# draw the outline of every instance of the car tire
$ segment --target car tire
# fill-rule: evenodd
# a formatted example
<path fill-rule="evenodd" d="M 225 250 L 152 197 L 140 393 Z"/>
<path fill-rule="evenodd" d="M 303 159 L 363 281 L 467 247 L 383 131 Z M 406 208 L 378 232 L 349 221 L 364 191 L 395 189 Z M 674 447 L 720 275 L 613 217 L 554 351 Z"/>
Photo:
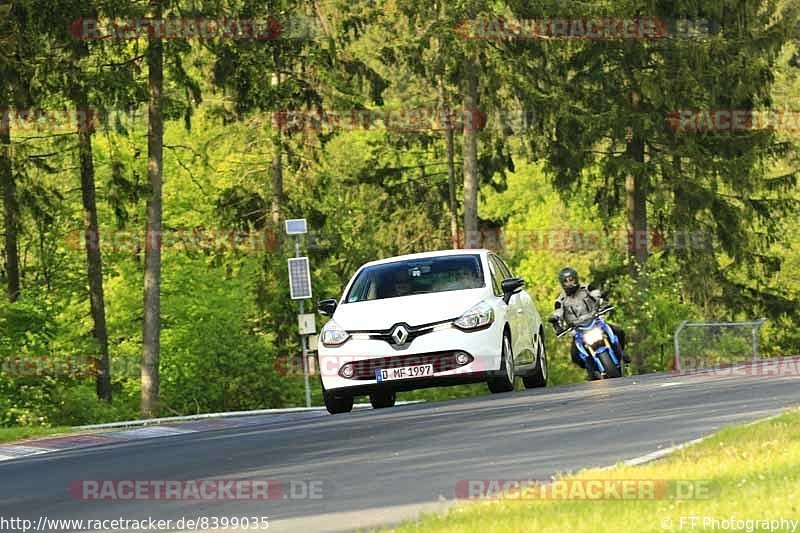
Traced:
<path fill-rule="evenodd" d="M 540 332 L 538 348 L 540 352 L 537 361 L 536 367 L 533 373 L 528 376 L 523 376 L 522 380 L 525 387 L 527 389 L 543 387 L 547 386 L 548 373 L 547 360 L 544 338 L 541 331 Z"/>
<path fill-rule="evenodd" d="M 514 391 L 515 382 L 514 367 L 514 358 L 509 334 L 507 332 L 503 334 L 503 339 L 501 347 L 501 365 L 500 370 L 503 375 L 489 379 L 487 383 L 490 392 L 494 394 Z"/>
<path fill-rule="evenodd" d="M 329 393 L 323 389 L 323 395 L 326 408 L 330 414 L 340 414 L 352 411 L 354 400 L 352 395 Z"/>
<path fill-rule="evenodd" d="M 606 371 L 604 376 L 607 378 L 616 378 L 621 377 L 620 367 L 614 364 L 608 352 L 604 352 L 598 355 L 598 357 L 600 360 Z"/>
<path fill-rule="evenodd" d="M 396 393 L 393 391 L 380 391 L 369 394 L 370 403 L 374 409 L 379 409 L 393 407 L 396 401 Z"/>

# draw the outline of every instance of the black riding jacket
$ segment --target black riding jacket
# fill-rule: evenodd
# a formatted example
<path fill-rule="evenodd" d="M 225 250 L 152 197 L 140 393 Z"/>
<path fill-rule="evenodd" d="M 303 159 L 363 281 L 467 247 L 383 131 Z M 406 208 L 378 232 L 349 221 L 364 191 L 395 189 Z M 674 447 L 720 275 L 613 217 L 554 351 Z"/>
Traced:
<path fill-rule="evenodd" d="M 568 295 L 563 291 L 556 301 L 553 316 L 564 322 L 569 326 L 581 324 L 592 317 L 602 302 L 602 293 L 591 286 L 584 285 L 580 285 L 573 295 Z"/>

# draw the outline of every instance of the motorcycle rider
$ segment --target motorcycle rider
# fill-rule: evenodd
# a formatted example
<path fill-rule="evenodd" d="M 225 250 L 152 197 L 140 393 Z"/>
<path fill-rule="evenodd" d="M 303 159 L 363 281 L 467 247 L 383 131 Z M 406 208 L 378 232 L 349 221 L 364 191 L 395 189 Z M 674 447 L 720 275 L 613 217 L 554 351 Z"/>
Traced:
<path fill-rule="evenodd" d="M 593 316 L 596 311 L 605 306 L 605 293 L 589 285 L 580 285 L 578 272 L 572 267 L 565 267 L 558 273 L 558 279 L 563 291 L 555 303 L 555 310 L 550 321 L 558 333 L 569 327 L 582 324 Z M 580 356 L 577 346 L 573 342 L 571 348 L 571 358 L 574 363 L 587 371 L 587 379 L 594 380 L 599 378 L 598 372 L 594 368 L 591 358 L 586 360 L 591 363 L 588 366 Z M 623 352 L 626 344 L 624 330 L 611 324 L 607 323 L 619 340 L 619 346 L 615 347 L 616 352 L 621 354 L 624 361 L 629 364 L 630 358 Z"/>

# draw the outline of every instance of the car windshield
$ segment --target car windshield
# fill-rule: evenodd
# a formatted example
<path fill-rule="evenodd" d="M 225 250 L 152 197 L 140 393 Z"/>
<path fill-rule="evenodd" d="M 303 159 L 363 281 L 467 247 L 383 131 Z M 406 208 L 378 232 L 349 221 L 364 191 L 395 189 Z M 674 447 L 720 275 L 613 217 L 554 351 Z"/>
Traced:
<path fill-rule="evenodd" d="M 483 272 L 479 255 L 452 255 L 392 262 L 366 267 L 357 276 L 345 300 L 348 303 L 397 297 L 419 294 L 478 288 L 484 287 Z"/>

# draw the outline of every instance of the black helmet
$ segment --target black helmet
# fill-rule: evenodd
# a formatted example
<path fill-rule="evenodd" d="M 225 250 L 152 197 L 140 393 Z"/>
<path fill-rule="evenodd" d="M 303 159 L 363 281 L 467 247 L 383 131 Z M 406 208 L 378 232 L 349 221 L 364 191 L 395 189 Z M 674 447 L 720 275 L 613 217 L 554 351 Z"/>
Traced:
<path fill-rule="evenodd" d="M 571 295 L 575 293 L 579 286 L 579 277 L 577 272 L 574 268 L 566 267 L 561 270 L 558 275 L 559 282 L 562 288 L 567 295 Z"/>

